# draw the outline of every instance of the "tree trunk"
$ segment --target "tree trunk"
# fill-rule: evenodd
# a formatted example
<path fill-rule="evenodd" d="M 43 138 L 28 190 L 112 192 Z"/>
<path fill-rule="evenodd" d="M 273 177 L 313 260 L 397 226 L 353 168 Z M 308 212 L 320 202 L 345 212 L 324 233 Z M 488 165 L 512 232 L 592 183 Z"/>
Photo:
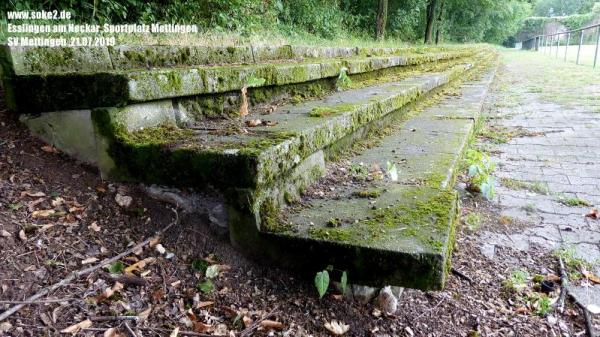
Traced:
<path fill-rule="evenodd" d="M 437 19 L 436 28 L 435 45 L 439 44 L 441 36 L 441 32 L 443 17 L 443 12 L 445 0 L 441 0 L 440 8 Z"/>
<path fill-rule="evenodd" d="M 379 0 L 378 10 L 377 14 L 376 23 L 376 38 L 378 39 L 382 39 L 384 38 L 387 20 L 388 12 L 388 0 Z"/>
<path fill-rule="evenodd" d="M 437 0 L 429 0 L 429 2 L 427 8 L 427 21 L 425 33 L 425 37 L 424 42 L 427 43 L 432 43 L 433 41 L 433 35 L 435 19 L 436 19 L 435 15 L 437 4 Z"/>

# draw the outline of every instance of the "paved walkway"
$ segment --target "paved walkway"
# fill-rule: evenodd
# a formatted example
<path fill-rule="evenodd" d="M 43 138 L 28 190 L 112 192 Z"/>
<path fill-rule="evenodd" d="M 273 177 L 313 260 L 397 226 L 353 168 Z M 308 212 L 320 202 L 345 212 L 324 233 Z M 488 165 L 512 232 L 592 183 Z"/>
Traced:
<path fill-rule="evenodd" d="M 597 265 L 600 260 L 600 221 L 584 217 L 592 208 L 600 205 L 600 70 L 561 62 L 534 52 L 520 52 L 511 51 L 502 54 L 503 66 L 499 73 L 498 86 L 489 98 L 491 123 L 502 133 L 511 132 L 526 136 L 512 138 L 507 143 L 490 145 L 490 150 L 496 163 L 497 195 L 494 202 L 500 206 L 503 215 L 527 224 L 520 230 L 510 230 L 510 234 L 483 232 L 482 250 L 485 255 L 492 258 L 498 245 L 525 250 L 536 244 L 548 250 L 564 248 L 574 249 L 577 256 Z M 585 202 L 590 205 L 566 205 Z"/>

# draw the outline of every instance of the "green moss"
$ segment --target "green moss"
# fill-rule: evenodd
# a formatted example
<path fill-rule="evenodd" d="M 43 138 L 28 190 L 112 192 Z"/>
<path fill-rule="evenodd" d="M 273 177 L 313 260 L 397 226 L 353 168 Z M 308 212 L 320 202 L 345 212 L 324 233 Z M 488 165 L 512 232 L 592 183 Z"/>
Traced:
<path fill-rule="evenodd" d="M 349 104 L 345 103 L 347 104 L 340 104 L 335 106 L 327 107 L 316 107 L 312 109 L 309 113 L 310 118 L 311 117 L 325 117 L 329 116 L 343 112 L 352 110 L 355 106 L 354 104 Z"/>
<path fill-rule="evenodd" d="M 181 129 L 171 125 L 160 125 L 162 126 L 148 128 L 137 131 L 131 133 L 121 132 L 121 139 L 129 144 L 136 146 L 140 146 L 152 144 L 153 145 L 159 145 L 174 144 L 191 138 L 195 133 L 189 129 Z"/>
<path fill-rule="evenodd" d="M 379 189 L 365 189 L 367 190 L 355 191 L 353 194 L 353 196 L 361 198 L 376 198 L 380 196 L 381 194 L 381 190 Z"/>
<path fill-rule="evenodd" d="M 395 206 L 371 210 L 371 215 L 368 219 L 352 224 L 335 228 L 319 227 L 311 228 L 308 233 L 312 238 L 368 245 L 379 240 L 385 240 L 391 235 L 400 235 L 406 237 L 411 237 L 435 251 L 442 251 L 444 244 L 437 238 L 446 235 L 447 231 L 452 231 L 456 217 L 456 195 L 453 191 L 445 190 L 440 190 L 433 192 L 419 189 L 417 190 L 403 193 L 401 198 L 402 202 Z"/>

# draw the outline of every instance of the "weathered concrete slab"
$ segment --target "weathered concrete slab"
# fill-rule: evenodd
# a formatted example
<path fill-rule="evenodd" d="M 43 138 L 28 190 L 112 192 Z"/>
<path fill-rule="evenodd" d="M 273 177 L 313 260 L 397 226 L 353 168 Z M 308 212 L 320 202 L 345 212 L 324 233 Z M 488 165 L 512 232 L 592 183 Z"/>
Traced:
<path fill-rule="evenodd" d="M 196 66 L 161 68 L 150 67 L 134 70 L 113 69 L 107 69 L 106 62 L 111 63 L 111 58 L 95 49 L 86 53 L 75 53 L 82 60 L 71 59 L 57 63 L 56 72 L 52 72 L 52 65 L 18 61 L 22 54 L 6 55 L 3 67 L 9 69 L 4 73 L 12 75 L 5 78 L 6 85 L 11 87 L 13 94 L 11 108 L 18 107 L 19 111 L 35 113 L 41 112 L 112 106 L 122 106 L 128 104 L 169 98 L 222 93 L 238 91 L 252 79 L 264 79 L 263 87 L 277 86 L 304 83 L 337 76 L 343 67 L 349 69 L 349 75 L 361 74 L 387 68 L 414 65 L 454 59 L 471 55 L 472 52 L 461 51 L 403 56 L 359 57 L 344 59 L 330 59 L 308 60 L 290 63 L 285 62 L 240 64 L 225 66 Z M 179 48 L 175 52 L 167 47 L 148 53 L 149 57 L 156 57 L 167 66 L 181 57 Z M 135 47 L 123 47 L 111 53 L 121 55 L 130 55 L 133 61 L 125 57 L 115 56 L 117 64 L 135 61 L 135 56 L 126 53 L 133 53 Z M 151 53 L 162 53 L 166 55 L 158 56 Z M 72 65 L 71 71 L 65 72 Z"/>
<path fill-rule="evenodd" d="M 449 189 L 453 184 L 465 146 L 471 134 L 474 120 L 478 118 L 491 78 L 485 75 L 483 79 L 465 84 L 459 89 L 460 94 L 441 99 L 440 104 L 428 108 L 400 125 L 397 129 L 374 145 L 349 158 L 350 166 L 374 167 L 384 171 L 383 177 L 357 184 L 318 185 L 323 189 L 335 188 L 335 198 L 303 198 L 301 204 L 285 207 L 276 223 L 265 222 L 261 225 L 259 233 L 249 234 L 241 228 L 234 226 L 231 233 L 233 242 L 246 250 L 252 250 L 245 242 L 259 242 L 265 254 L 280 263 L 293 264 L 295 268 L 311 270 L 330 265 L 339 270 L 348 270 L 354 282 L 373 285 L 392 284 L 423 289 L 440 289 L 444 286 L 454 240 L 454 229 L 457 211 L 457 197 L 455 192 Z M 385 170 L 388 163 L 397 165 L 397 179 L 392 178 Z M 298 107 L 285 116 L 305 115 L 307 107 Z M 416 85 L 416 78 L 406 82 Z"/>

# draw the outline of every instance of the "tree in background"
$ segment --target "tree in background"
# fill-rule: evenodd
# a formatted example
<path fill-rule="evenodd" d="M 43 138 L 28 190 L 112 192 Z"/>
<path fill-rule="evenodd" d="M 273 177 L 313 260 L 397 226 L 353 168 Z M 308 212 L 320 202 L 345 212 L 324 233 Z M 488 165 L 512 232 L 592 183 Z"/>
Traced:
<path fill-rule="evenodd" d="M 379 39 L 383 39 L 385 35 L 385 32 L 388 15 L 388 0 L 379 0 L 379 4 L 378 9 L 376 23 L 376 38 Z"/>
<path fill-rule="evenodd" d="M 539 16 L 563 16 L 575 14 L 583 14 L 591 12 L 592 9 L 596 0 L 540 0 L 535 4 L 534 11 L 534 15 Z"/>
<path fill-rule="evenodd" d="M 425 36 L 424 41 L 426 44 L 434 42 L 433 41 L 433 34 L 436 17 L 437 0 L 429 0 L 427 6 Z"/>

